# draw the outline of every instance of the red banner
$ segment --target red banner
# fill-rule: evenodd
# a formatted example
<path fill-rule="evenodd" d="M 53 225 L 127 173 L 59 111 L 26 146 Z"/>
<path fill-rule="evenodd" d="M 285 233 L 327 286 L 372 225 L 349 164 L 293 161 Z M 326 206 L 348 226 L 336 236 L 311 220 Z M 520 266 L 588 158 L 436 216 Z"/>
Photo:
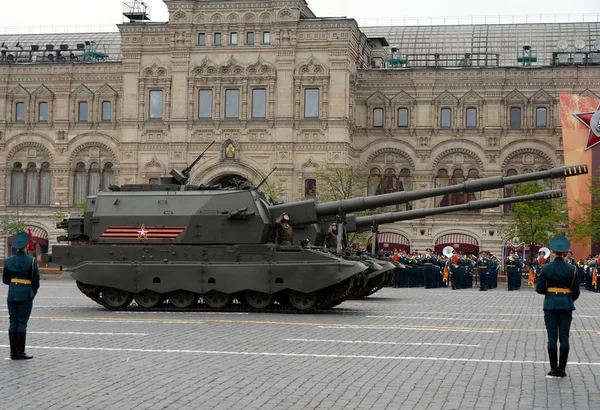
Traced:
<path fill-rule="evenodd" d="M 592 199 L 588 187 L 591 180 L 591 176 L 595 176 L 600 165 L 600 137 L 600 100 L 573 94 L 560 93 L 561 118 L 563 147 L 565 165 L 572 165 L 580 163 L 587 163 L 591 174 L 566 178 L 567 193 L 569 212 L 569 219 L 572 220 L 580 215 L 580 210 L 576 202 L 591 204 Z M 572 241 L 572 250 L 576 259 L 585 258 L 591 253 L 591 244 L 583 245 Z M 594 158 L 599 163 L 594 163 Z"/>

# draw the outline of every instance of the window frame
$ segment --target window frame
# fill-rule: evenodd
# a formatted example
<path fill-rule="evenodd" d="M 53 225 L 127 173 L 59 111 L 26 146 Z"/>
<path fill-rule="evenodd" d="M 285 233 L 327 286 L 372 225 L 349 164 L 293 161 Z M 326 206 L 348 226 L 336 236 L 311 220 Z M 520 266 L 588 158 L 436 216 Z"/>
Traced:
<path fill-rule="evenodd" d="M 206 46 L 206 33 L 204 32 L 197 34 L 197 45 L 200 46 Z M 201 41 L 201 37 L 202 39 L 204 41 Z"/>
<path fill-rule="evenodd" d="M 536 124 L 536 128 L 541 129 L 548 128 L 549 124 L 548 119 L 548 115 L 549 109 L 545 106 L 539 106 L 537 107 L 536 108 L 536 114 L 535 118 Z M 539 110 L 544 110 L 545 120 L 543 125 L 539 125 Z"/>
<path fill-rule="evenodd" d="M 409 118 L 410 112 L 409 108 L 405 107 L 399 107 L 396 112 L 397 116 L 397 128 L 403 128 L 401 129 L 408 128 L 409 126 Z M 406 111 L 406 125 L 401 125 L 400 122 L 400 111 L 402 111 L 402 110 Z"/>
<path fill-rule="evenodd" d="M 45 123 L 49 122 L 49 118 L 50 116 L 49 112 L 50 110 L 50 106 L 49 102 L 45 101 L 39 101 L 37 104 L 37 122 L 44 123 Z M 42 104 L 45 104 L 46 108 L 46 118 L 45 120 L 41 118 L 42 109 L 41 111 Z"/>
<path fill-rule="evenodd" d="M 213 35 L 213 45 L 216 46 L 221 46 L 222 44 L 222 33 L 220 32 L 214 32 Z M 217 39 L 217 35 L 218 37 L 218 42 Z"/>
<path fill-rule="evenodd" d="M 164 91 L 165 90 L 161 89 L 152 88 L 148 90 L 148 105 L 147 116 L 148 120 L 155 121 L 157 121 L 164 120 L 165 112 L 165 108 L 164 103 L 165 105 L 164 96 Z M 151 113 L 152 107 L 151 103 L 152 99 L 152 93 L 154 93 L 155 92 L 160 92 L 162 101 L 161 108 L 161 113 L 160 117 L 152 116 L 152 111 Z"/>
<path fill-rule="evenodd" d="M 252 88 L 251 89 L 251 118 L 254 119 L 259 119 L 257 120 L 265 119 L 267 118 L 268 96 L 268 91 L 266 87 L 254 87 Z M 262 107 L 264 111 L 264 115 L 260 116 L 255 115 L 255 91 L 264 91 L 264 107 Z"/>
<path fill-rule="evenodd" d="M 109 100 L 102 100 L 100 104 L 100 121 L 105 123 L 114 121 L 113 120 L 113 102 Z M 109 104 L 109 108 L 108 112 L 109 116 L 108 119 L 104 118 L 104 112 L 105 112 L 104 108 L 105 104 Z"/>
<path fill-rule="evenodd" d="M 313 120 L 320 119 L 321 111 L 321 106 L 320 108 L 321 100 L 321 89 L 318 87 L 305 87 L 303 91 L 303 115 L 303 119 Z M 316 100 L 317 111 L 316 115 L 312 116 L 307 115 L 307 96 L 309 91 L 317 91 L 317 102 Z"/>
<path fill-rule="evenodd" d="M 23 101 L 19 101 L 15 102 L 15 122 L 20 123 L 24 123 L 27 121 L 25 121 L 27 116 L 26 103 Z M 22 111 L 23 111 L 22 115 L 22 119 L 19 119 L 19 107 L 22 106 Z"/>
<path fill-rule="evenodd" d="M 440 120 L 439 124 L 440 128 L 447 129 L 453 128 L 452 127 L 452 108 L 450 107 L 440 107 Z M 444 113 L 445 109 L 449 111 L 449 116 L 448 121 L 449 119 L 449 123 L 448 125 L 444 125 Z"/>
<path fill-rule="evenodd" d="M 248 45 L 254 45 L 255 43 L 255 32 L 253 31 L 250 31 L 246 32 L 245 44 Z M 251 36 L 252 36 L 252 40 L 251 42 L 249 41 L 250 37 Z"/>
<path fill-rule="evenodd" d="M 229 45 L 237 46 L 239 43 L 239 36 L 238 32 L 230 32 L 229 35 Z M 235 37 L 235 43 L 234 40 L 234 35 Z"/>
<path fill-rule="evenodd" d="M 214 114 L 214 91 L 213 89 L 205 88 L 199 88 L 197 93 L 198 97 L 197 119 L 202 120 L 210 120 L 213 118 Z M 202 105 L 202 101 L 201 94 L 204 92 L 210 92 L 210 115 L 208 116 L 202 116 L 201 113 Z"/>
<path fill-rule="evenodd" d="M 465 110 L 465 128 L 472 129 L 477 128 L 478 126 L 478 108 L 476 107 L 467 107 Z M 473 110 L 475 114 L 474 115 L 474 125 L 469 125 L 469 113 L 472 109 Z"/>
<path fill-rule="evenodd" d="M 81 100 L 77 102 L 77 122 L 81 123 L 85 123 L 89 122 L 90 115 L 89 108 L 90 108 L 89 101 L 85 100 Z M 82 120 L 82 104 L 85 104 L 86 110 L 85 109 L 86 114 L 86 118 Z"/>
<path fill-rule="evenodd" d="M 509 125 L 508 123 L 509 129 L 522 129 L 523 127 L 523 111 L 521 107 L 519 106 L 510 106 L 509 109 Z M 518 126 L 513 126 L 513 110 L 519 110 L 519 121 Z"/>
<path fill-rule="evenodd" d="M 372 123 L 372 127 L 375 128 L 383 128 L 385 123 L 384 114 L 385 114 L 385 110 L 381 107 L 374 107 L 372 110 L 372 116 L 373 114 Z M 380 112 L 381 113 L 380 124 L 376 124 L 376 112 Z"/>
<path fill-rule="evenodd" d="M 269 31 L 263 31 L 262 33 L 261 44 L 264 45 L 270 45 L 271 43 L 271 32 Z M 268 36 L 268 41 L 265 41 L 265 40 Z"/>
<path fill-rule="evenodd" d="M 239 88 L 225 88 L 224 97 L 225 101 L 224 108 L 224 119 L 229 120 L 239 120 L 241 115 L 240 108 L 241 101 L 240 96 L 241 98 L 241 93 Z M 228 103 L 227 105 L 228 97 L 228 92 L 230 92 L 233 91 L 237 92 L 237 108 L 236 106 L 237 115 L 235 116 L 229 116 L 228 113 Z"/>

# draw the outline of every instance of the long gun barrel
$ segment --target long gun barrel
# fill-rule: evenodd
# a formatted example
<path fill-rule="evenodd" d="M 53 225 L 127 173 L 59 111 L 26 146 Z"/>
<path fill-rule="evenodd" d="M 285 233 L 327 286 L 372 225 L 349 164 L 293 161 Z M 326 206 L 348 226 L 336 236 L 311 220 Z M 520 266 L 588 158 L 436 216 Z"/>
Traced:
<path fill-rule="evenodd" d="M 548 179 L 554 179 L 570 177 L 589 173 L 586 163 L 555 168 L 545 171 L 535 172 L 512 176 L 500 176 L 469 180 L 459 184 L 443 187 L 421 190 L 391 193 L 374 196 L 360 197 L 318 204 L 313 200 L 270 206 L 271 216 L 273 220 L 285 212 L 289 214 L 294 225 L 312 224 L 318 222 L 325 222 L 334 220 L 336 215 L 362 211 L 386 206 L 403 204 L 416 200 L 455 193 L 471 193 L 502 188 L 506 186 L 520 183 Z"/>
<path fill-rule="evenodd" d="M 563 193 L 559 190 L 553 190 L 527 195 L 505 198 L 494 198 L 471 201 L 465 204 L 433 208 L 419 209 L 407 211 L 392 212 L 370 216 L 358 217 L 354 217 L 354 215 L 348 215 L 347 222 L 347 232 L 364 231 L 368 230 L 374 225 L 379 225 L 401 221 L 418 219 L 430 216 L 454 212 L 485 209 L 492 208 L 506 204 L 510 204 L 527 201 L 546 200 L 561 198 Z"/>

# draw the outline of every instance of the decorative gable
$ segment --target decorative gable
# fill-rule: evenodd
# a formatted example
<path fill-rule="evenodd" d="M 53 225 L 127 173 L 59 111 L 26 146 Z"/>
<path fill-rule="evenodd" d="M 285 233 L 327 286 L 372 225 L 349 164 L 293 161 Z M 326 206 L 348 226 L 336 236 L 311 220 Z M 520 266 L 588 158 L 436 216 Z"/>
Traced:
<path fill-rule="evenodd" d="M 477 93 L 473 90 L 471 90 L 466 93 L 460 98 L 460 102 L 464 104 L 467 103 L 479 103 L 483 101 L 483 98 Z"/>
<path fill-rule="evenodd" d="M 54 93 L 50 90 L 44 85 L 40 85 L 32 94 L 33 97 L 37 99 L 46 99 L 50 100 L 54 99 Z"/>
<path fill-rule="evenodd" d="M 374 93 L 366 99 L 367 104 L 370 105 L 387 105 L 390 101 L 381 91 L 377 91 Z"/>
<path fill-rule="evenodd" d="M 109 85 L 107 84 L 103 84 L 96 92 L 96 94 L 99 95 L 107 97 L 116 97 L 118 93 Z"/>
<path fill-rule="evenodd" d="M 8 96 L 13 98 L 17 98 L 19 97 L 24 98 L 28 98 L 30 97 L 30 93 L 24 88 L 20 85 L 19 85 L 8 93 Z"/>
<path fill-rule="evenodd" d="M 93 92 L 87 87 L 82 84 L 76 88 L 72 93 L 73 98 L 74 97 L 89 97 L 93 96 Z"/>
<path fill-rule="evenodd" d="M 393 103 L 400 104 L 412 104 L 416 101 L 411 95 L 404 91 L 400 91 L 399 93 L 394 96 L 391 100 Z"/>
<path fill-rule="evenodd" d="M 527 102 L 527 98 L 519 91 L 515 89 L 515 90 L 511 91 L 508 95 L 504 97 L 502 101 L 506 103 L 506 102 L 521 103 L 525 103 Z"/>
<path fill-rule="evenodd" d="M 452 93 L 446 90 L 447 91 L 442 92 L 439 96 L 434 99 L 435 102 L 439 104 L 454 104 L 459 101 L 458 100 Z"/>
<path fill-rule="evenodd" d="M 530 99 L 530 101 L 543 103 L 547 103 L 549 104 L 553 102 L 553 98 L 549 93 L 544 90 L 538 90 Z"/>

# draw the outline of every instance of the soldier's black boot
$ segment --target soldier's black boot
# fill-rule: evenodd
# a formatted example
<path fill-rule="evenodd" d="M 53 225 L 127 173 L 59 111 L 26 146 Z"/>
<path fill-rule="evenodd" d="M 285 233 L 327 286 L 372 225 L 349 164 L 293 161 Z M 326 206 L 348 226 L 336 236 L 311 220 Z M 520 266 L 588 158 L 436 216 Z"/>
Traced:
<path fill-rule="evenodd" d="M 25 332 L 20 332 L 18 333 L 17 334 L 17 353 L 21 360 L 26 360 L 31 359 L 34 357 L 32 356 L 25 354 L 26 334 Z"/>
<path fill-rule="evenodd" d="M 17 353 L 17 333 L 12 331 L 9 331 L 10 351 L 10 356 L 11 360 L 20 360 L 20 356 Z"/>
<path fill-rule="evenodd" d="M 548 376 L 555 377 L 560 377 L 559 371 L 558 368 L 558 349 L 556 348 L 550 349 L 552 348 L 548 348 L 548 352 L 551 370 L 548 374 Z"/>
<path fill-rule="evenodd" d="M 569 352 L 569 348 L 565 348 L 561 348 L 560 351 L 560 360 L 558 368 L 560 373 L 558 377 L 566 377 L 566 368 L 568 357 Z"/>

